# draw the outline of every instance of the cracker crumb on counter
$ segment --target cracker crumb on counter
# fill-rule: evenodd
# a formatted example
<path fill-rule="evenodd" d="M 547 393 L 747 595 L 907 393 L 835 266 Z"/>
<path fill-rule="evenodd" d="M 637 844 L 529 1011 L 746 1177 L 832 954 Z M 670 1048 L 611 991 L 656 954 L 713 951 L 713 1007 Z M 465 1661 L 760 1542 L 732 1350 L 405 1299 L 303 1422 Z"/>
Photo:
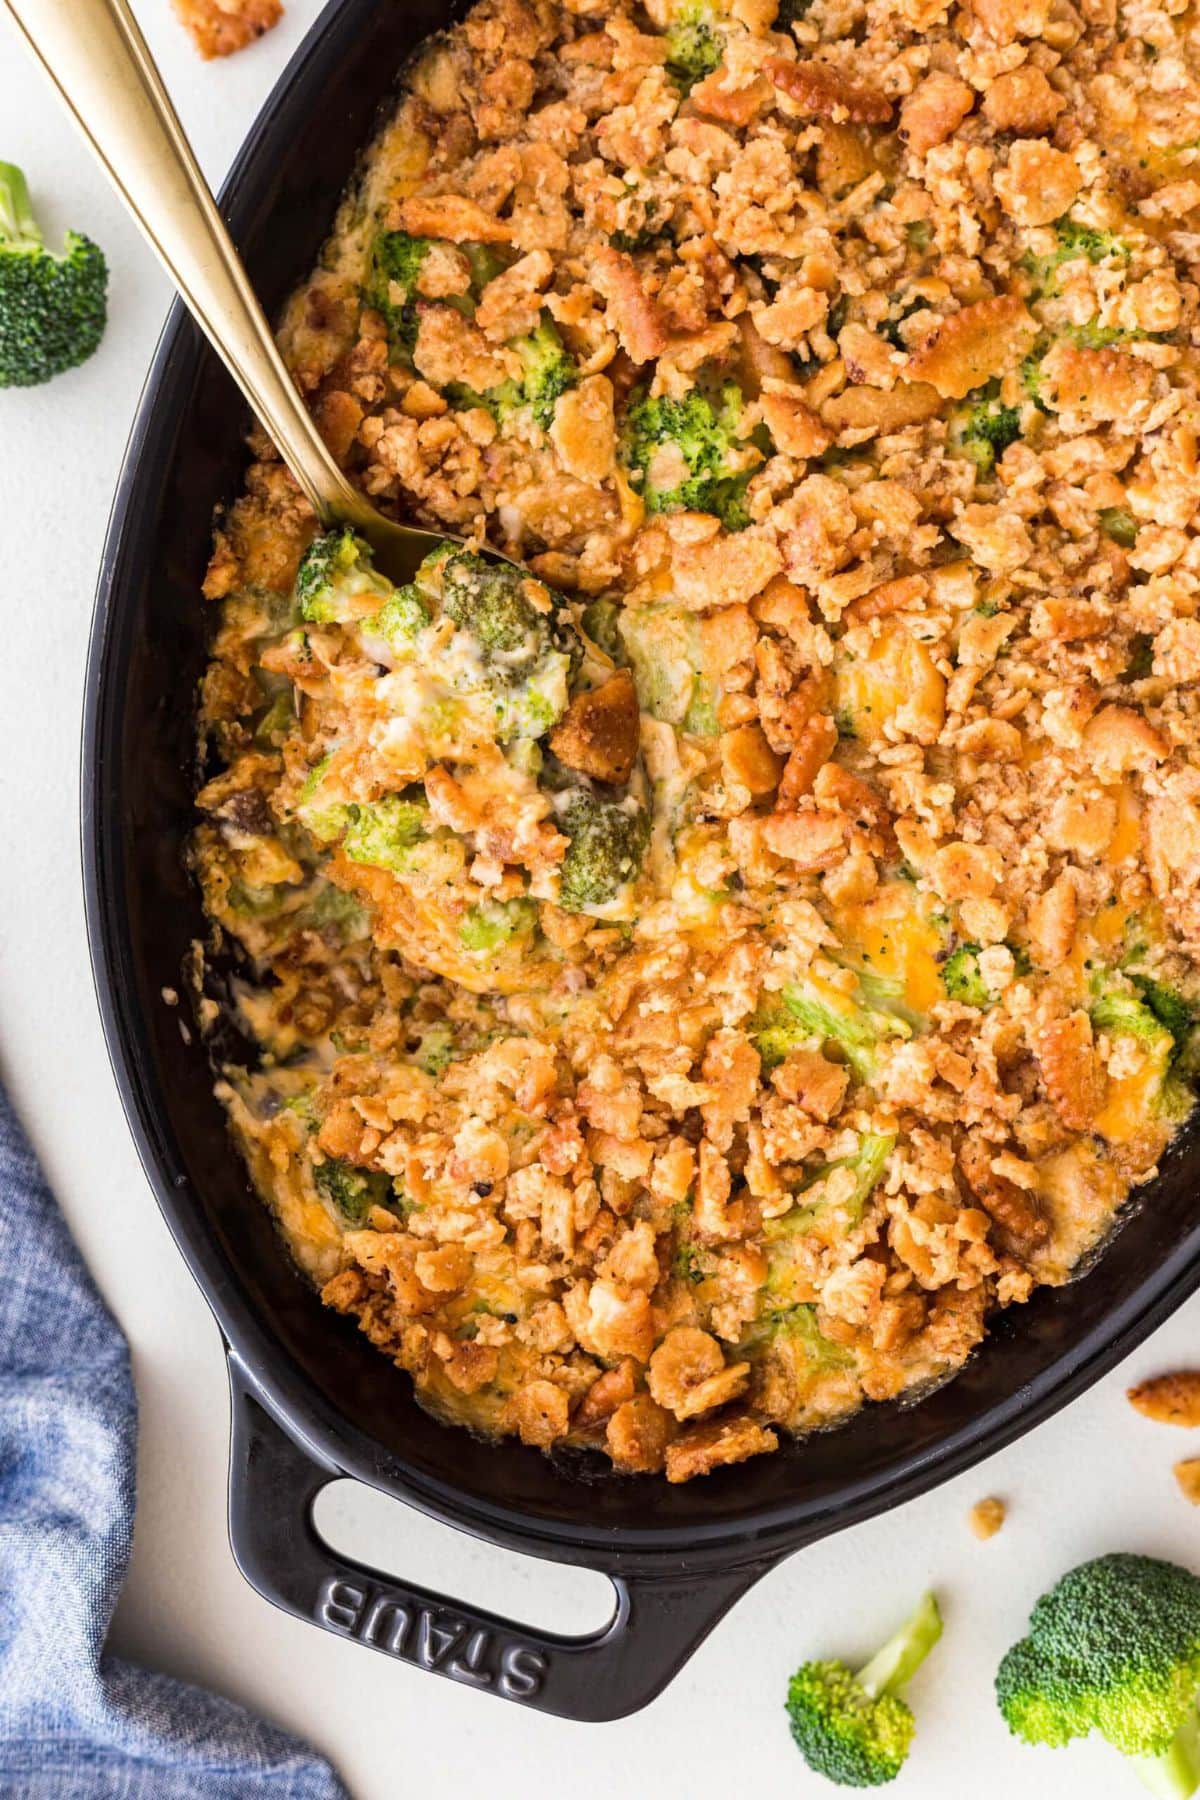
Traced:
<path fill-rule="evenodd" d="M 995 1496 L 982 1499 L 971 1508 L 967 1516 L 968 1527 L 974 1536 L 981 1540 L 989 1539 L 1000 1531 L 1006 1519 L 1007 1513 L 1007 1504 Z"/>
<path fill-rule="evenodd" d="M 1184 1498 L 1192 1505 L 1200 1505 L 1200 1458 L 1182 1459 L 1176 1463 L 1173 1470 L 1177 1484 Z"/>
<path fill-rule="evenodd" d="M 1146 1417 L 1157 1422 L 1188 1428 L 1200 1428 L 1200 1370 L 1181 1370 L 1148 1379 L 1127 1390 L 1127 1398 L 1136 1410 Z"/>
<path fill-rule="evenodd" d="M 277 24 L 283 13 L 282 0 L 171 0 L 177 15 L 190 34 L 201 56 L 207 60 L 227 56 L 242 49 L 256 40 Z"/>

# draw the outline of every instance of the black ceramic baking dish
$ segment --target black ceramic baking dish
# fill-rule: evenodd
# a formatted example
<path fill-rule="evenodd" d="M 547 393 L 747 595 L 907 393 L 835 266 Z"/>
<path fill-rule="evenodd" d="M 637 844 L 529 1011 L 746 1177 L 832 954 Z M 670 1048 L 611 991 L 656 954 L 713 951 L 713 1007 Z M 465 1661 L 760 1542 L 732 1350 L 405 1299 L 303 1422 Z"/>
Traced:
<path fill-rule="evenodd" d="M 1200 1283 L 1200 1132 L 1187 1133 L 1111 1247 L 1086 1277 L 999 1320 L 980 1353 L 956 1380 L 916 1407 L 870 1407 L 845 1428 L 682 1487 L 554 1465 L 529 1447 L 483 1444 L 437 1423 L 415 1405 L 408 1382 L 343 1318 L 328 1311 L 294 1271 L 249 1183 L 213 1095 L 208 1053 L 165 1000 L 204 924 L 181 854 L 192 820 L 195 697 L 209 623 L 199 595 L 215 505 L 237 492 L 243 460 L 241 399 L 179 306 L 159 346 L 127 451 L 104 556 L 89 656 L 82 768 L 83 851 L 92 957 L 109 1048 L 132 1130 L 167 1223 L 216 1316 L 228 1347 L 233 1409 L 230 1532 L 237 1562 L 259 1592 L 300 1617 L 461 1682 L 573 1719 L 610 1720 L 643 1706 L 664 1686 L 733 1601 L 776 1562 L 810 1542 L 909 1499 L 995 1451 L 1069 1401 L 1126 1354 Z M 406 55 L 452 14 L 436 0 L 334 0 L 287 71 L 250 136 L 224 189 L 223 208 L 268 311 L 310 267 L 348 176 Z M 601 1570 L 612 1578 L 617 1607 L 603 1631 L 575 1639 L 539 1633 L 348 1562 L 321 1543 L 310 1519 L 316 1493 L 345 1473 L 495 1543 Z"/>

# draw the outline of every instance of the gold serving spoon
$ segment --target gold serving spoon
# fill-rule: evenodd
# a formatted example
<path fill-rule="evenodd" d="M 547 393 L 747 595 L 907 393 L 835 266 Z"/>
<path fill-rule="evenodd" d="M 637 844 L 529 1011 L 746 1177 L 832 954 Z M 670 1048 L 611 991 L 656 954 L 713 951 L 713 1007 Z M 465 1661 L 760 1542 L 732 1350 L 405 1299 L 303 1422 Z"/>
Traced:
<path fill-rule="evenodd" d="M 401 525 L 383 515 L 354 487 L 334 461 L 296 389 L 126 0 L 2 0 L 205 335 L 225 364 L 325 527 L 349 523 L 370 543 L 380 570 L 397 583 L 408 582 L 430 549 L 450 536 Z"/>

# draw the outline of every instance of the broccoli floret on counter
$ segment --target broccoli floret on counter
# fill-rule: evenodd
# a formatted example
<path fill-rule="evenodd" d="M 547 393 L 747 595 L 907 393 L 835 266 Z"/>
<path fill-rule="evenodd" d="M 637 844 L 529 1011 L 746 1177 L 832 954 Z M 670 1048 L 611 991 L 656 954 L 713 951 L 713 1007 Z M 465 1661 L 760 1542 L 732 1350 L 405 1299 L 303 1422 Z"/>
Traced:
<path fill-rule="evenodd" d="M 979 965 L 981 945 L 966 942 L 955 949 L 942 966 L 941 979 L 948 998 L 959 1003 L 981 1009 L 989 1007 L 995 998 L 982 976 Z"/>
<path fill-rule="evenodd" d="M 483 953 L 497 950 L 519 938 L 529 938 L 537 926 L 537 905 L 532 899 L 518 897 L 505 902 L 491 901 L 478 903 L 467 912 L 459 928 L 459 939 L 467 951 Z"/>
<path fill-rule="evenodd" d="M 860 1082 L 869 1083 L 876 1072 L 878 1044 L 889 1037 L 908 1036 L 908 1027 L 899 1016 L 874 1009 L 855 998 L 828 990 L 820 992 L 796 982 L 781 989 L 776 1004 L 761 1009 L 752 1024 L 752 1036 L 767 1069 L 780 1064 L 792 1051 L 814 1037 L 837 1046 Z"/>
<path fill-rule="evenodd" d="M 364 299 L 385 318 L 392 347 L 408 354 L 415 345 L 419 324 L 416 283 L 422 266 L 432 247 L 432 240 L 396 230 L 383 230 L 375 238 Z"/>
<path fill-rule="evenodd" d="M 387 1206 L 392 1194 L 391 1178 L 384 1173 L 360 1168 L 340 1159 L 332 1159 L 313 1167 L 313 1177 L 319 1191 L 329 1200 L 348 1223 L 358 1225 L 364 1222 L 373 1206 Z"/>
<path fill-rule="evenodd" d="M 1103 508 L 1098 515 L 1101 532 L 1121 548 L 1132 548 L 1135 544 L 1139 529 L 1136 519 L 1128 509 L 1121 507 Z"/>
<path fill-rule="evenodd" d="M 711 7 L 701 2 L 681 6 L 666 31 L 666 67 L 668 72 L 685 93 L 719 67 L 724 57 L 724 47 L 715 26 L 714 14 Z"/>
<path fill-rule="evenodd" d="M 638 877 L 649 839 L 649 821 L 643 809 L 625 803 L 602 800 L 584 788 L 571 793 L 559 811 L 558 825 L 569 841 L 560 868 L 559 904 L 564 910 L 578 912 L 606 904 Z"/>
<path fill-rule="evenodd" d="M 425 803 L 390 794 L 379 802 L 352 805 L 347 808 L 347 824 L 342 849 L 350 861 L 386 869 L 397 874 L 407 872 L 412 866 L 412 852 L 429 837 L 429 811 Z"/>
<path fill-rule="evenodd" d="M 1066 1574 L 1032 1609 L 1028 1635 L 1008 1650 L 995 1677 L 998 1706 L 1011 1732 L 1027 1743 L 1060 1747 L 1095 1730 L 1127 1758 L 1150 1791 L 1171 1800 L 1186 1800 L 1200 1785 L 1200 1579 L 1171 1562 L 1119 1552 L 1087 1562 Z"/>
<path fill-rule="evenodd" d="M 347 525 L 319 534 L 304 553 L 297 573 L 294 592 L 302 618 L 308 623 L 323 624 L 349 621 L 362 613 L 364 596 L 370 599 L 392 595 L 392 585 L 374 569 L 371 547 Z"/>
<path fill-rule="evenodd" d="M 966 408 L 957 421 L 954 433 L 958 447 L 985 474 L 990 473 L 999 457 L 1021 434 L 1019 409 L 1002 404 L 999 398 L 999 382 L 992 381 L 968 395 Z"/>
<path fill-rule="evenodd" d="M 908 1621 L 856 1675 L 840 1660 L 811 1661 L 798 1668 L 788 1687 L 787 1709 L 793 1738 L 811 1769 L 837 1784 L 856 1787 L 880 1786 L 894 1779 L 907 1759 L 915 1731 L 914 1716 L 900 1694 L 941 1636 L 942 1622 L 935 1597 L 927 1592 Z"/>
<path fill-rule="evenodd" d="M 736 434 L 742 410 L 742 396 L 735 384 L 725 384 L 716 405 L 696 387 L 680 400 L 667 395 L 653 397 L 643 391 L 634 395 L 624 417 L 620 451 L 631 480 L 650 514 L 696 509 L 716 515 L 729 530 L 740 529 L 750 522 L 743 497 L 750 472 L 741 466 L 745 451 Z"/>
<path fill-rule="evenodd" d="M 101 341 L 107 321 L 107 265 L 102 251 L 88 238 L 72 231 L 66 235 L 64 253 L 58 257 L 48 250 L 32 213 L 26 181 L 19 167 L 0 162 L 0 387 L 37 386 L 89 359 Z"/>

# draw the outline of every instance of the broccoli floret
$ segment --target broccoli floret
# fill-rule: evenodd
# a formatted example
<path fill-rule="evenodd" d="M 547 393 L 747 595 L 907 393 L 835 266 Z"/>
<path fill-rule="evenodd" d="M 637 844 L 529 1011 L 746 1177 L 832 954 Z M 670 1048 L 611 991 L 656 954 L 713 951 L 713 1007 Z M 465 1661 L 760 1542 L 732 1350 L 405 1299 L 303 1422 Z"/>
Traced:
<path fill-rule="evenodd" d="M 799 1347 L 810 1370 L 817 1371 L 852 1367 L 856 1357 L 845 1347 L 824 1336 L 818 1327 L 816 1306 L 810 1302 L 787 1307 L 775 1314 L 771 1322 L 771 1337 L 777 1345 L 782 1341 L 792 1348 Z"/>
<path fill-rule="evenodd" d="M 1151 1009 L 1137 996 L 1114 987 L 1101 992 L 1090 1008 L 1094 1027 L 1112 1035 L 1133 1037 L 1150 1040 L 1163 1037 L 1164 1027 Z"/>
<path fill-rule="evenodd" d="M 440 569 L 442 611 L 478 645 L 495 711 L 495 728 L 499 741 L 542 738 L 566 711 L 573 658 L 579 644 L 574 632 L 557 618 L 554 610 L 541 611 L 530 596 L 528 577 L 517 567 L 461 550 L 445 560 Z"/>
<path fill-rule="evenodd" d="M 459 938 L 464 948 L 473 952 L 490 952 L 505 946 L 517 937 L 529 937 L 537 925 L 537 907 L 533 900 L 521 896 L 505 902 L 483 902 L 470 908 L 459 927 Z"/>
<path fill-rule="evenodd" d="M 585 609 L 582 616 L 582 626 L 587 638 L 615 662 L 623 660 L 623 651 L 620 623 L 622 611 L 621 605 L 608 597 L 592 601 Z"/>
<path fill-rule="evenodd" d="M 343 1160 L 331 1159 L 313 1168 L 313 1176 L 318 1190 L 331 1201 L 346 1221 L 352 1224 L 362 1224 L 373 1206 L 386 1206 L 391 1198 L 392 1182 L 386 1173 L 358 1168 Z"/>
<path fill-rule="evenodd" d="M 1132 548 L 1135 544 L 1139 528 L 1136 520 L 1128 509 L 1121 507 L 1103 508 L 1099 514 L 1099 523 L 1102 533 L 1122 548 Z"/>
<path fill-rule="evenodd" d="M 338 527 L 317 536 L 306 550 L 298 568 L 294 591 L 301 615 L 306 622 L 321 624 L 349 621 L 362 612 L 364 597 L 370 600 L 393 595 L 392 584 L 375 570 L 370 546 L 347 525 Z"/>
<path fill-rule="evenodd" d="M 254 739 L 256 746 L 266 749 L 276 747 L 279 741 L 291 730 L 296 717 L 290 688 L 285 688 L 278 693 L 258 719 L 254 727 Z"/>
<path fill-rule="evenodd" d="M 780 989 L 777 1004 L 761 1009 L 752 1023 L 752 1035 L 765 1067 L 771 1068 L 783 1061 L 790 1052 L 814 1036 L 838 1046 L 859 1081 L 869 1083 L 877 1070 L 877 1045 L 887 1037 L 908 1036 L 909 1028 L 899 1016 L 871 1008 L 860 998 L 818 992 L 797 982 Z"/>
<path fill-rule="evenodd" d="M 363 938 L 367 933 L 369 921 L 367 914 L 351 894 L 327 881 L 321 881 L 311 902 L 305 910 L 305 921 L 319 930 L 333 926 L 343 944 Z"/>
<path fill-rule="evenodd" d="M 825 1337 L 818 1327 L 816 1305 L 806 1302 L 792 1305 L 773 1305 L 748 1327 L 739 1341 L 738 1352 L 756 1359 L 771 1357 L 786 1361 L 796 1373 L 809 1376 L 828 1371 L 853 1368 L 857 1360 L 853 1351 Z"/>
<path fill-rule="evenodd" d="M 461 383 L 451 383 L 445 390 L 446 397 L 458 411 L 479 407 L 487 411 L 502 425 L 511 414 L 528 409 L 539 426 L 545 431 L 552 424 L 557 398 L 578 382 L 578 369 L 563 346 L 553 321 L 546 312 L 534 332 L 510 340 L 508 345 L 521 359 L 523 371 L 519 378 L 511 378 L 484 392 L 479 392 Z"/>
<path fill-rule="evenodd" d="M 1026 392 L 1038 410 L 1044 413 L 1048 410 L 1042 396 L 1044 377 L 1042 364 L 1050 345 L 1050 339 L 1043 333 L 1035 343 L 1032 349 L 1020 364 L 1020 377 Z"/>
<path fill-rule="evenodd" d="M 994 996 L 984 980 L 979 968 L 980 944 L 967 943 L 959 946 L 946 960 L 941 969 L 942 983 L 948 998 L 959 1003 L 982 1009 L 992 1005 Z"/>
<path fill-rule="evenodd" d="M 993 381 L 967 395 L 967 407 L 957 421 L 954 434 L 960 451 L 975 463 L 981 473 L 986 474 L 992 470 L 998 457 L 1021 435 L 1020 414 L 1018 408 L 1002 404 L 999 398 L 999 382 Z"/>
<path fill-rule="evenodd" d="M 750 520 L 743 500 L 750 472 L 744 466 L 745 452 L 736 435 L 743 404 L 740 390 L 732 383 L 724 385 L 717 406 L 695 387 L 681 400 L 665 395 L 653 398 L 644 391 L 635 394 L 622 421 L 621 457 L 650 514 L 695 509 L 713 514 L 730 530 L 742 529 Z"/>
<path fill-rule="evenodd" d="M 414 348 L 419 328 L 419 317 L 416 282 L 421 268 L 432 247 L 432 240 L 396 230 L 384 230 L 377 235 L 373 246 L 368 280 L 364 295 L 367 303 L 384 316 L 393 348 L 406 354 Z"/>
<path fill-rule="evenodd" d="M 1064 335 L 1078 347 L 1086 349 L 1100 349 L 1144 335 L 1118 326 L 1105 326 L 1092 319 L 1082 324 L 1066 326 Z"/>
<path fill-rule="evenodd" d="M 1119 1552 L 1087 1562 L 1066 1574 L 1032 1609 L 1028 1635 L 1007 1651 L 995 1678 L 998 1706 L 1012 1734 L 1028 1743 L 1060 1747 L 1095 1730 L 1130 1761 L 1150 1791 L 1183 1800 L 1200 1786 L 1200 1718 L 1196 1712 L 1200 1677 L 1200 1579 L 1172 1562 Z"/>
<path fill-rule="evenodd" d="M 454 1046 L 453 1028 L 447 1022 L 439 1021 L 426 1025 L 421 1029 L 417 1048 L 413 1053 L 414 1060 L 424 1072 L 434 1078 L 440 1076 L 453 1060 Z"/>
<path fill-rule="evenodd" d="M 1132 255 L 1129 246 L 1111 232 L 1082 225 L 1064 216 L 1053 227 L 1058 240 L 1056 248 L 1047 255 L 1038 257 L 1028 253 L 1022 260 L 1022 267 L 1031 277 L 1036 295 L 1043 298 L 1053 296 L 1057 286 L 1056 275 L 1059 267 L 1066 262 L 1085 259 L 1095 265 L 1111 256 L 1118 256 L 1127 263 Z"/>
<path fill-rule="evenodd" d="M 300 790 L 296 804 L 296 816 L 307 832 L 321 844 L 331 843 L 342 835 L 351 817 L 350 803 L 335 797 L 339 789 L 335 783 L 333 794 L 324 791 L 333 758 L 331 751 L 312 767 Z"/>
<path fill-rule="evenodd" d="M 1145 1006 L 1170 1034 L 1174 1042 L 1176 1059 L 1188 1058 L 1194 1049 L 1197 1027 L 1200 1022 L 1200 1007 L 1167 984 L 1148 976 L 1134 972 L 1129 978 L 1138 991 Z"/>
<path fill-rule="evenodd" d="M 881 1785 L 895 1778 L 908 1756 L 915 1730 L 913 1713 L 900 1694 L 942 1634 L 942 1623 L 935 1596 L 927 1592 L 908 1621 L 856 1675 L 840 1660 L 811 1661 L 801 1666 L 788 1684 L 787 1709 L 793 1737 L 810 1768 L 837 1784 L 858 1787 Z"/>
<path fill-rule="evenodd" d="M 346 829 L 342 847 L 345 855 L 354 862 L 382 868 L 398 874 L 411 870 L 413 850 L 428 838 L 429 814 L 427 804 L 395 794 L 371 804 L 355 804 L 348 807 Z"/>
<path fill-rule="evenodd" d="M 716 30 L 713 10 L 701 0 L 694 0 L 678 10 L 666 33 L 666 67 L 668 72 L 685 93 L 720 66 L 724 57 L 723 43 Z"/>
<path fill-rule="evenodd" d="M 766 1223 L 764 1234 L 768 1248 L 767 1294 L 774 1298 L 792 1298 L 795 1254 L 798 1242 L 831 1207 L 831 1199 L 822 1199 L 808 1203 L 800 1202 L 785 1214 Z M 845 1169 L 853 1172 L 853 1186 L 838 1207 L 850 1231 L 860 1223 L 868 1199 L 882 1177 L 896 1142 L 895 1134 L 866 1133 L 860 1139 L 858 1148 L 854 1155 L 838 1159 L 821 1167 L 809 1185 L 824 1181 L 836 1171 Z"/>
<path fill-rule="evenodd" d="M 1130 682 L 1143 680 L 1152 675 L 1154 658 L 1154 635 L 1147 633 L 1135 633 L 1130 640 L 1128 661 L 1122 673 L 1122 679 Z"/>
<path fill-rule="evenodd" d="M 468 551 L 458 551 L 446 560 L 442 569 L 441 605 L 443 613 L 474 638 L 485 656 L 520 678 L 553 647 L 553 622 L 550 616 L 539 611 L 526 591 L 524 573 L 514 566 Z"/>
<path fill-rule="evenodd" d="M 472 292 L 478 295 L 494 279 L 509 266 L 510 258 L 495 245 L 478 243 L 464 243 L 457 246 L 466 257 L 470 267 Z"/>
<path fill-rule="evenodd" d="M 610 234 L 609 241 L 615 249 L 631 254 L 648 249 L 667 238 L 669 231 L 668 225 L 648 224 L 635 231 L 617 230 Z"/>
<path fill-rule="evenodd" d="M 902 295 L 894 299 L 888 315 L 877 327 L 880 335 L 896 348 L 904 351 L 908 347 L 900 328 L 906 321 L 927 305 L 926 300 L 919 295 L 906 300 Z"/>
<path fill-rule="evenodd" d="M 1133 972 L 1127 974 L 1132 992 L 1103 975 L 1092 978 L 1096 996 L 1089 1009 L 1094 1027 L 1113 1036 L 1132 1038 L 1141 1042 L 1146 1065 L 1156 1076 L 1152 1099 L 1154 1109 L 1171 1117 L 1184 1116 L 1190 1104 L 1190 1087 L 1196 1073 L 1197 1013 L 1195 1006 L 1165 983 Z"/>
<path fill-rule="evenodd" d="M 1111 256 L 1117 256 L 1125 262 L 1131 261 L 1132 249 L 1115 234 L 1103 229 L 1086 226 L 1067 217 L 1056 222 L 1055 229 L 1064 253 L 1061 260 L 1065 261 L 1070 257 L 1085 257 L 1094 265 Z"/>
<path fill-rule="evenodd" d="M 403 656 L 413 650 L 420 632 L 431 622 L 430 609 L 415 584 L 406 584 L 396 589 L 379 610 L 361 623 L 361 634 L 369 649 L 373 639 L 381 642 L 390 656 Z"/>
<path fill-rule="evenodd" d="M 720 683 L 706 664 L 705 643 L 698 614 L 664 603 L 622 608 L 615 625 L 632 669 L 641 710 L 690 734 L 711 738 L 720 731 L 716 712 Z"/>
<path fill-rule="evenodd" d="M 587 790 L 579 788 L 566 796 L 558 812 L 558 825 L 570 842 L 559 867 L 559 907 L 576 913 L 606 904 L 638 877 L 649 840 L 649 819 L 642 808 L 600 799 Z"/>
<path fill-rule="evenodd" d="M 525 369 L 520 381 L 521 403 L 530 407 L 536 422 L 544 431 L 552 424 L 557 398 L 578 382 L 578 370 L 563 346 L 556 327 L 547 313 L 533 333 L 511 340 L 509 347 L 520 356 Z"/>
<path fill-rule="evenodd" d="M 25 177 L 15 165 L 0 162 L 0 387 L 36 386 L 86 361 L 99 345 L 107 322 L 107 265 L 102 251 L 88 237 L 69 231 L 62 257 L 48 251 L 32 213 Z"/>

